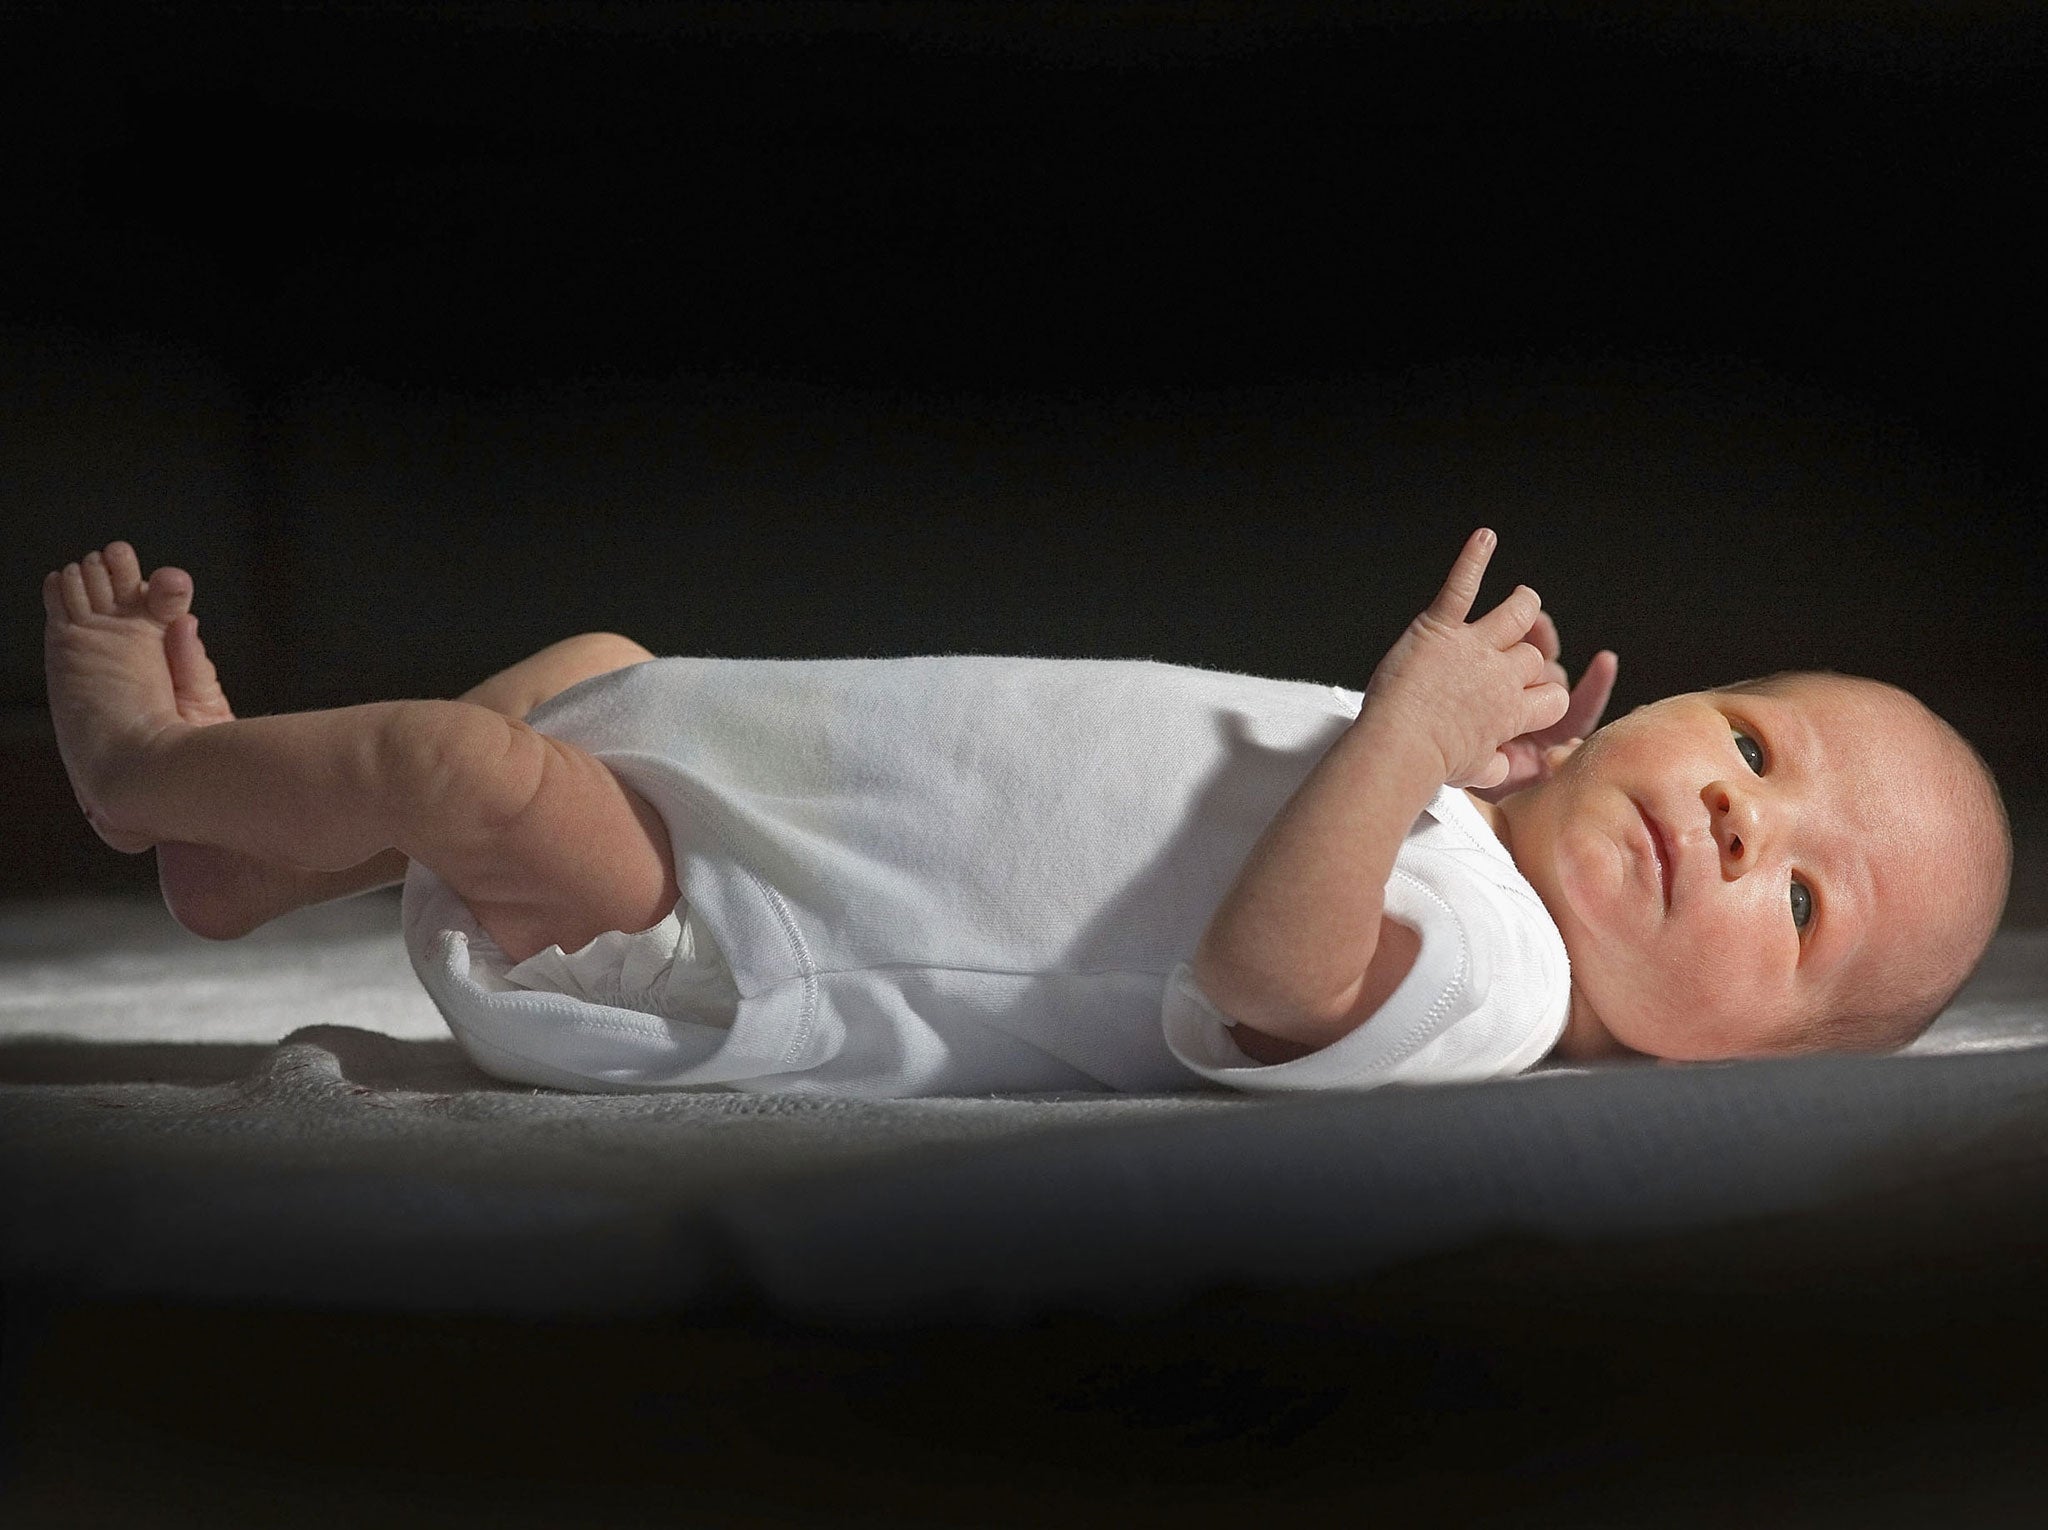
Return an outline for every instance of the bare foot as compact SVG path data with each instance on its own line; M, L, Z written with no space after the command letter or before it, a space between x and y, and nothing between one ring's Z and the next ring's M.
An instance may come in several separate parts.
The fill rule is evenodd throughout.
M164 634L164 649L179 714L184 721L200 727L234 720L235 716L220 685L216 671L198 634L199 619L189 612L192 591L188 577L183 601L186 608L169 623Z
M157 848L160 889L171 914L189 931L210 939L235 939L286 912L337 893L336 878L214 847L161 841L114 805L119 771L165 729L208 726L235 720L190 613L193 579L183 570L165 566L143 581L133 546L118 541L45 578L46 674L59 747L81 808L104 841L127 854Z
M125 853L140 853L156 842L147 825L132 818L132 808L117 804L124 771L139 760L161 734L186 727L179 713L164 650L164 632L189 601L191 578L181 570L166 568L145 583L131 545L118 541L48 575L44 581L46 685L58 744L77 802L102 840Z

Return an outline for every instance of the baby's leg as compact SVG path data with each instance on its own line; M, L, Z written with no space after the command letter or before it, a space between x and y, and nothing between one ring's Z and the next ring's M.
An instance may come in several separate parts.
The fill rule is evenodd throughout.
M666 827L652 808L588 752L482 707L459 701L402 701L248 719L202 728L174 722L107 754L96 788L106 821L126 833L223 847L316 871L345 871L391 847L433 869L469 905L483 927L515 963L552 943L573 950L609 929L646 929L666 917L678 896Z
M434 868L471 904L484 928L518 961L555 941L571 948L610 928L646 928L664 916L677 898L666 830L653 809L586 753L473 703L410 701L197 725L182 718L162 649L177 580L141 582L126 565L133 551L123 547L113 569L97 555L45 580L46 672L59 746L80 805L108 843L131 852L165 840L210 845L318 871L345 872L393 848Z
M643 930L665 917L679 897L667 829L657 813L592 755L520 722L460 700L387 700L362 707L261 717L206 728L173 722L105 757L97 788L106 820L135 835L218 846L315 870L345 870L390 847L431 867L469 906L485 931L517 962L554 943L572 951L609 930Z
M210 939L236 939L287 913L403 882L410 863L403 852L391 847L350 869L318 872L213 846L164 840L155 847L160 891L169 910L186 929ZM533 707L579 681L655 657L646 648L614 633L593 632L566 638L488 678L458 698L522 721ZM181 719L206 726L236 719L190 610L191 578L181 569L163 568L147 582L164 626L163 647ZM133 547L119 541L108 546L104 560L112 595L138 596L145 590Z
M558 642L499 672L457 698L486 708L522 721L532 709L579 682L656 657L642 646L616 633L596 632L579 634Z
M186 927L211 938L236 938L294 909L349 897L403 882L409 857L394 847L343 871L317 871L257 860L217 847L166 841L157 846L160 885L167 904ZM650 659L655 655L621 635L600 632L579 634L552 645L494 675L457 698L520 721L543 702L578 682ZM184 720L214 722L235 720L193 622L174 622L165 633L165 649Z

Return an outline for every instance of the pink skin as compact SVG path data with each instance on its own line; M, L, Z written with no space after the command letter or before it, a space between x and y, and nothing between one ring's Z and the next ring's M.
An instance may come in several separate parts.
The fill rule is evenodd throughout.
M1813 1048L1807 1017L1834 1011L1884 981L1883 964L1944 935L1943 881L1960 873L1960 851L1939 813L1941 756L1928 726L1889 692L1855 681L1814 676L1772 692L1690 693L1639 708L1580 743L1552 748L1545 780L1483 809L1559 924L1572 960L1574 997L1561 1056L1590 1057L1630 1052L1690 1060L1782 1053ZM1803 930L1795 921L1793 879L1806 887L1812 914ZM1737 727L1762 751L1765 771L1759 777L1737 740Z
M1888 691L1850 681L1808 677L1774 692L1693 693L1643 707L1591 735L1614 681L1615 656L1603 651L1589 665L1558 724L1504 743L1506 779L1472 794L1556 919L1573 961L1574 994L1562 1055L1580 1057L1632 1052L1684 1060L1799 1050L1814 1045L1803 1020L1884 985L1887 962L1947 939L1947 904L1965 852L1933 805L1942 799L1941 753L1924 720ZM103 811L109 775L166 729L203 727L233 718L197 636L188 574L164 567L145 581L128 544L118 542L45 580L52 715L81 806L110 845L136 853L156 840ZM301 902L380 884L404 868L396 851L343 873L306 872L207 847L161 845L167 898L189 928L229 936ZM1539 612L1526 638L1561 682L1555 626ZM1809 888L1814 916L1804 933L1793 920L1792 878ZM1735 741L1738 725L1764 754L1760 777Z
M205 731L236 720L192 615L193 581L184 570L163 566L144 580L133 546L118 540L47 576L44 582L46 676L58 742L79 805L105 842L127 853L156 848L160 888L170 912L186 929L211 939L234 939L291 910L391 884L406 876L408 856L389 847L343 869L313 869L284 858L161 835L113 805L135 795L119 789L154 740L176 733ZM647 650L616 634L588 633L563 640L487 679L459 699L509 718L523 718L533 705L582 679L651 657Z
M1499 752L1509 761L1506 779L1494 787L1468 789L1484 803L1497 803L1550 774L1549 754L1557 745L1575 746L1597 727L1609 701L1618 673L1618 656L1605 648L1594 655L1575 686L1560 662L1561 642L1553 619L1547 611L1540 610L1523 640L1535 645L1545 662L1545 677L1569 688L1568 707L1563 717L1552 726L1512 738L1499 746Z
M154 838L115 821L106 810L109 779L120 764L168 727L185 726L166 654L166 635L177 623L197 628L189 613L193 581L181 570L164 568L145 581L131 545L117 542L45 577L42 594L46 613L45 664L53 724L78 803L100 837L115 849L136 854L154 845Z
M188 929L210 938L234 938L294 908L387 884L405 875L405 858L394 850L348 873L314 872L212 846L163 841L115 826L106 818L96 786L108 748L101 699L107 687L134 698L131 707L145 734L169 720L201 728L235 720L191 611L195 582L183 569L165 565L144 579L133 545L116 541L45 577L43 595L53 641L46 649L54 717L80 806L104 841L123 852L157 851L160 890L171 913ZM133 728L114 728L113 755L131 746Z

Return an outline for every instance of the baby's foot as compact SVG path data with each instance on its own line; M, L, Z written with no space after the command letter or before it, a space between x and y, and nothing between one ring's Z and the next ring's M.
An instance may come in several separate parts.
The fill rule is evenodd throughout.
M140 853L156 841L118 792L125 773L162 733L184 727L166 658L164 633L189 605L192 580L184 571L166 567L144 582L133 547L119 540L47 576L44 582L46 683L59 749L81 808L101 839L121 852Z
M179 715L188 725L205 726L236 720L221 686L216 670L198 633L199 620L187 610L175 617L167 627L164 636L165 655ZM185 583L184 605L190 607L191 589L189 578Z

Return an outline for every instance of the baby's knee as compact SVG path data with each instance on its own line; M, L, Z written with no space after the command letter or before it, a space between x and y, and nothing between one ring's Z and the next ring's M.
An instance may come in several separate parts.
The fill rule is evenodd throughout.
M575 641L597 656L607 669L626 667L650 660L656 656L642 645L620 634L606 631L579 634Z
M515 819L528 807L540 787L548 756L546 740L525 723L472 703L441 700L415 700L393 703L381 737L381 773L396 814L427 821L443 831L461 825L489 835Z

